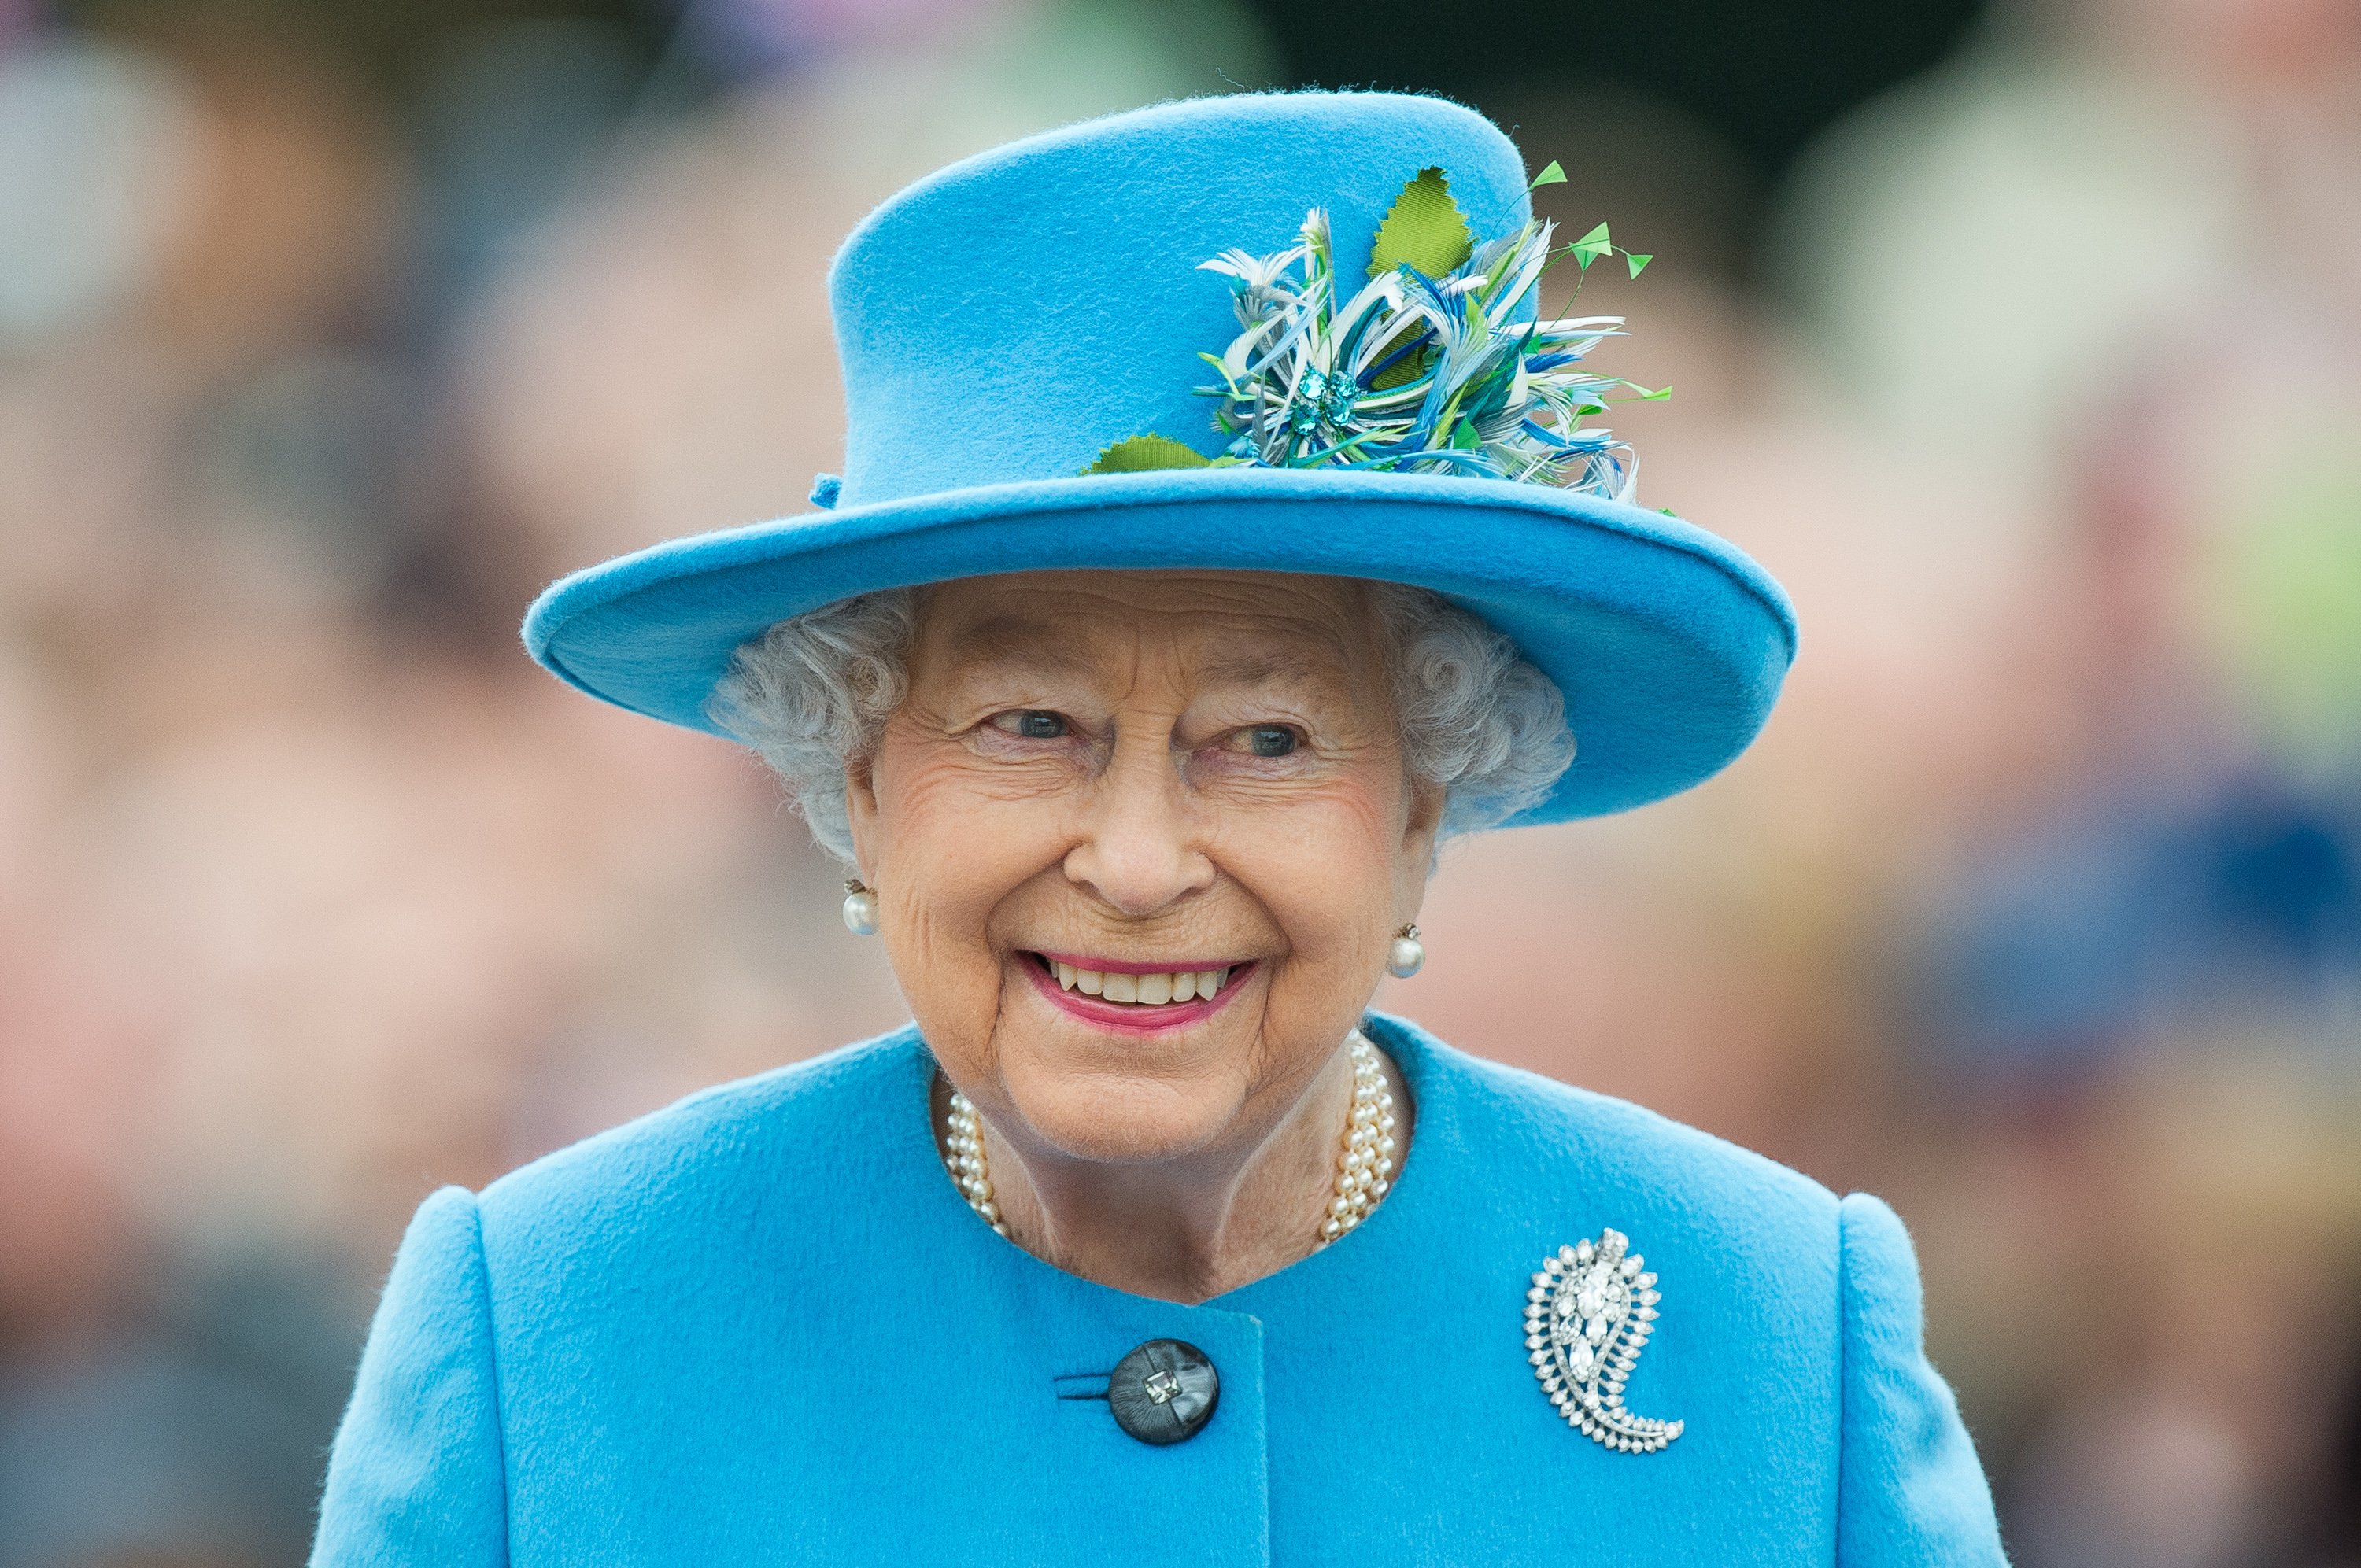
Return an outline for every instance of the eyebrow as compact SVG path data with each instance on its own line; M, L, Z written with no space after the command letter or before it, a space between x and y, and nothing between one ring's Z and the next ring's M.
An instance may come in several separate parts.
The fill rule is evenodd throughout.
M1290 683L1301 679L1311 666L1341 675L1348 674L1345 661L1329 656L1328 651L1307 641L1286 652L1241 648L1224 649L1210 654L1200 666L1200 675L1207 684L1248 686Z
M1000 614L951 632L951 661L963 666L1021 661L1061 673L1092 673L1096 662L1056 623L1020 614ZM1207 684L1240 687L1294 683L1312 672L1346 675L1344 664L1311 640L1289 640L1286 647L1225 647L1205 655L1196 673Z
M961 665L1021 658L1062 672L1087 672L1093 664L1075 641L1053 624L1020 615L1004 613L960 629L950 638L948 651L953 663Z
M1096 665L1079 643L1056 624L1020 614L1000 614L958 630L950 640L949 651L954 663L964 665L1017 659L1061 672L1090 673ZM1257 685L1298 680L1312 664L1339 674L1348 674L1347 663L1313 639L1274 639L1285 647L1228 647L1210 652L1199 666L1199 675L1205 683L1231 685Z

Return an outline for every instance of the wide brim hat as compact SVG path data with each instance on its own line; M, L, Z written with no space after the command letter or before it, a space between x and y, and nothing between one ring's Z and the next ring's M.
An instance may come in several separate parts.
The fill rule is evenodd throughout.
M1200 265L1223 252L1279 253L1296 243L1311 209L1324 211L1339 277L1362 272L1381 223L1422 170L1444 170L1450 196L1478 241L1516 234L1530 219L1527 170L1514 144L1479 114L1435 98L1371 93L1285 93L1189 100L1085 123L1010 145L947 169L893 198L854 231L831 269L830 293L849 413L844 477L818 487L812 512L666 542L561 579L535 602L523 626L527 648L548 670L593 696L672 723L724 734L707 708L736 651L780 620L857 594L987 575L1056 569L1219 569L1328 575L1414 585L1436 591L1497 627L1565 693L1577 757L1549 795L1511 820L1532 824L1615 812L1675 793L1712 775L1745 748L1767 718L1795 651L1794 614L1779 585L1735 547L1689 522L1585 488L1462 474L1258 464L1090 473L1108 448L1152 433L1217 459L1233 440L1210 419L1207 362L1240 333L1229 280Z

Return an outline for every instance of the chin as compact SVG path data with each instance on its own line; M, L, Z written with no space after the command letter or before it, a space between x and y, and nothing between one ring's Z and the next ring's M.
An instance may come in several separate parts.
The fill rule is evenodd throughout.
M1053 1063L1033 1063L1012 1070L1005 1066L1003 1089L1032 1135L1069 1158L1104 1164L1152 1165L1184 1158L1217 1142L1236 1119L1242 1103L1242 1080L1225 1071L1197 1079L1171 1079L1134 1070L1110 1074L1101 1065L1064 1071Z

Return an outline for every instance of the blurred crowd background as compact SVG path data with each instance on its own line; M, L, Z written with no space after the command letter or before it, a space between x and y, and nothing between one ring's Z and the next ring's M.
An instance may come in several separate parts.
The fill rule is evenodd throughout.
M1540 193L1550 214L1659 257L1637 282L1594 269L1583 303L1633 318L1609 367L1675 394L1624 410L1645 499L1727 532L1792 587L1805 635L1786 699L1755 750L1707 788L1626 818L1492 837L1450 854L1423 918L1433 963L1383 997L1466 1047L1640 1101L1898 1206L1923 1251L1934 1355L1960 1389L2023 1568L2352 1568L2361 1540L2361 0L1672 1L1611 9L1471 0L0 0L0 1568L268 1568L302 1560L318 1475L376 1288L411 1208L705 1084L815 1053L903 1018L879 954L840 929L835 874L740 753L581 699L528 663L513 628L549 577L662 537L795 511L841 434L822 274L837 241L876 200L945 160L1038 127L1178 94L1292 83L1437 89L1481 106L1571 180Z

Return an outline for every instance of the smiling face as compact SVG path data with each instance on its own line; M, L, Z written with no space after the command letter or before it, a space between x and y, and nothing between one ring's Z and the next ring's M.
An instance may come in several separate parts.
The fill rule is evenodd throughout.
M1069 572L1004 576L942 585L927 591L907 660L908 693L847 801L862 871L879 896L881 934L917 1024L950 1077L1027 1157L1129 1163L1230 1162L1260 1146L1337 1049L1372 994L1396 929L1415 916L1432 856L1440 797L1408 782L1390 701L1388 659L1367 586L1344 579L1233 573Z

